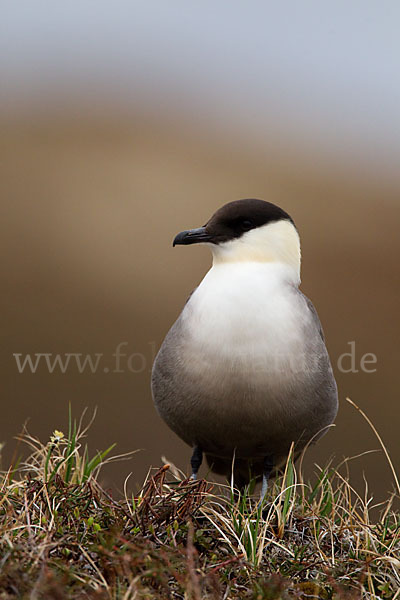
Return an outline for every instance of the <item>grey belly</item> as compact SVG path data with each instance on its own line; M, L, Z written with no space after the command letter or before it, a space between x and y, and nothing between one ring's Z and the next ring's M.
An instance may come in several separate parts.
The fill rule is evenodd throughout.
M313 363L313 369L300 373L284 372L278 386L276 380L269 385L268 378L249 373L247 364L241 373L240 364L224 373L214 371L212 364L202 372L198 370L193 371L185 360L184 351L174 339L170 342L175 330L171 330L157 356L152 372L152 391L155 404L160 415L174 432L190 446L200 445L206 453L230 461L234 453L240 459L257 460L268 454L273 454L276 465L285 458L293 441L299 450L312 438L316 439L326 432L322 430L334 421L337 411L337 390L325 346L318 349L318 361Z

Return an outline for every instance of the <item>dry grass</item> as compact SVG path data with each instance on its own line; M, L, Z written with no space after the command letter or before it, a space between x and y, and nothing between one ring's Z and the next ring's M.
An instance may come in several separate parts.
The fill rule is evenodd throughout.
M391 599L400 598L400 514L393 509L394 493L377 509L369 498L367 484L363 497L351 487L348 474L348 461L318 469L314 483L305 483L289 457L284 475L271 485L264 507L260 508L253 496L253 486L243 494L235 494L232 486L213 485L203 480L191 481L170 464L150 472L138 496L116 500L97 483L100 468L106 462L120 457L110 457L111 448L90 458L83 441L89 427L73 423L70 417L68 437L57 431L45 445L24 431L21 437L30 447L31 453L25 462L3 474L1 484L0 515L0 598L64 599L68 598L125 599L227 599L342 598Z

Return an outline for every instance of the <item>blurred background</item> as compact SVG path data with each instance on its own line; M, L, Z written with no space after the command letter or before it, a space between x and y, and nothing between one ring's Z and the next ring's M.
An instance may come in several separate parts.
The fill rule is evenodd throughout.
M189 295L211 264L207 247L172 248L171 241L178 231L202 225L219 206L231 200L255 196L279 204L295 219L303 242L302 290L311 297L320 314L339 387L341 405L336 427L308 455L309 469L335 455L337 460L380 447L365 420L344 400L348 395L369 415L399 467L399 345L400 89L400 4L394 0L322 3L317 0L301 2L131 1L10 2L3 1L0 25L0 128L2 330L3 466L7 466L17 444L13 438L27 419L30 432L46 441L56 428L67 431L69 402L77 418L85 407L99 409L88 439L92 453L116 441L118 452L141 449L129 463L114 464L104 471L106 484L118 490L130 470L132 486L141 482L150 465L159 466L163 455L187 471L190 451L163 424L152 407L150 373L154 353ZM40 363L34 374L27 366L20 374L14 355L35 353L103 355L95 374L88 367L81 374L73 361L64 373ZM354 460L354 482L362 487L364 471L376 500L392 488L390 469L381 451ZM368 363L369 374L360 368L365 353L376 355L376 364ZM121 363L117 369L113 355L120 343ZM341 354L354 352L341 360L346 373L337 368Z

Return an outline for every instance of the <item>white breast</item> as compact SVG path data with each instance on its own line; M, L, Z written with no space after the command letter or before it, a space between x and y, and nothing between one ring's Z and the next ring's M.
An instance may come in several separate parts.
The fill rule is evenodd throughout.
M184 329L186 366L205 382L213 379L216 386L217 380L225 386L228 380L235 386L239 384L253 388L267 384L269 388L282 387L282 380L290 381L293 374L304 372L307 355L307 328L315 329L306 302L295 286L285 276L285 266L280 263L245 262L219 263L212 267L191 297L181 316Z

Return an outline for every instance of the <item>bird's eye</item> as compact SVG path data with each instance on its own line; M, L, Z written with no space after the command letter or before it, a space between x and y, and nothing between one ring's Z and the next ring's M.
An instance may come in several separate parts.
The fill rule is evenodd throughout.
M247 231L253 227L253 223L249 220L243 220L241 224L242 229Z

